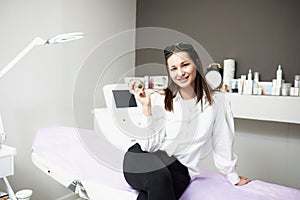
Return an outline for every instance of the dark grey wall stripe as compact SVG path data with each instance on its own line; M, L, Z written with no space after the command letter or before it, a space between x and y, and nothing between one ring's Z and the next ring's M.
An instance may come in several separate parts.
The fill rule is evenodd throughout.
M223 64L224 58L233 58L237 60L237 68L236 75L247 74L250 67L252 72L257 71L261 73L261 80L266 81L272 81L276 76L277 64L281 64L283 68L283 76L286 82L293 82L295 74L300 74L300 0L184 0L137 0L137 27L162 27L176 30L188 35L200 43L209 53L215 61ZM161 51L155 50L144 49L137 51L136 58L136 66L147 63L164 63ZM151 73L159 74L165 71L156 68L152 70L136 70L136 75L141 76Z

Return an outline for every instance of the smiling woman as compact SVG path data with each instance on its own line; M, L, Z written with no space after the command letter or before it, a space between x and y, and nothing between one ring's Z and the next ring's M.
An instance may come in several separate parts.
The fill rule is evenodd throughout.
M224 94L212 90L204 78L202 71L202 66L198 55L192 45L185 43L180 43L175 45L171 45L165 48L164 52L168 75L169 75L169 85L165 90L164 95L156 94L151 95L146 92L144 88L137 90L134 94L136 98L142 105L143 113L149 123L148 134L146 138L138 138L137 143L130 147L124 157L123 167L125 179L131 187L139 191L138 200L178 200L181 196L189 184L191 180L195 179L200 173L200 162L209 152L213 152L216 167L223 173L231 184L240 186L249 183L250 179L239 175L236 171L237 158L233 152L234 130L234 125L233 118L229 102ZM165 114L157 113L157 106L161 108ZM165 121L164 126L160 128L158 124L162 121Z

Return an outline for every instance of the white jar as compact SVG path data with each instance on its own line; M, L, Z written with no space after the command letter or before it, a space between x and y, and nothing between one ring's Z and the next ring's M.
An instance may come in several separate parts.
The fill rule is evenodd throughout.
M290 90L290 96L299 96L299 88L293 87L291 87Z
M292 84L290 83L282 83L281 91L281 95L284 96L289 96L290 94L290 89Z
M294 87L299 88L300 88L300 75L295 75L294 83Z

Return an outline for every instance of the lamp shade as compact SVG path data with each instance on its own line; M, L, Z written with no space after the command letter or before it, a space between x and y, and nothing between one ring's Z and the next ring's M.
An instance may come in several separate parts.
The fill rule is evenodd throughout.
M46 44L53 44L66 42L74 40L80 39L84 37L84 33L80 32L75 32L71 33L61 34L51 38L46 41Z

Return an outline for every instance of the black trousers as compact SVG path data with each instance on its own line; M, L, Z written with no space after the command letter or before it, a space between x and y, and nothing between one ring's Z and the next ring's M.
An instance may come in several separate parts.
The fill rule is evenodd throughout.
M178 200L181 196L189 184L190 178L187 167L182 164L174 157L170 157L163 151L151 152L147 152L143 151L138 143L128 149L124 157L123 166L123 170L124 176L129 185L133 188L139 190L139 194L137 200Z

